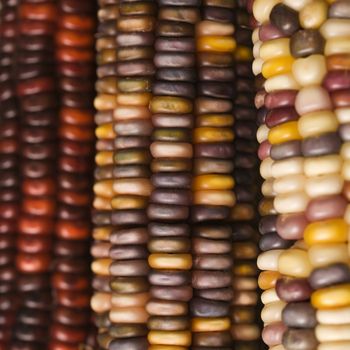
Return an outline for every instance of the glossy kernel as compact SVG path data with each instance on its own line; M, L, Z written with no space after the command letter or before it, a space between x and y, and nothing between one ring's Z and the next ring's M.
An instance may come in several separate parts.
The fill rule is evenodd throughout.
M236 43L234 39L230 37L216 36L204 36L206 37L201 37L198 39L197 46L198 51L207 52L232 52L234 51L236 47Z
M289 56L285 56L283 57L279 57L270 59L265 62L262 67L262 73L265 78L269 78L279 74L283 74L291 72L293 63L294 61L293 57Z
M195 332L209 332L220 331L224 331L230 328L230 319L228 318L204 318L200 317L202 318L196 318L192 319L192 331Z
M203 127L201 128L196 128L194 132L194 142L200 143L201 142L229 142L233 141L234 137L233 131L231 129L225 128L217 128Z
M276 126L269 130L268 139L271 144L278 144L284 142L295 140L300 140L301 138L300 134L298 130L298 123L296 122L289 122Z
M309 224L306 228L304 232L304 238L305 242L309 245L317 244L338 243L342 243L347 241L347 226L346 222L342 219L331 219L333 220L320 221Z
M200 176L196 176L194 179L193 186L193 190L228 190L233 188L234 184L234 180L232 176L226 175L202 175Z
M311 302L314 307L321 310L328 309L333 309L337 308L350 306L350 284L342 284L344 285L339 285L326 288L318 290L313 293L311 297Z

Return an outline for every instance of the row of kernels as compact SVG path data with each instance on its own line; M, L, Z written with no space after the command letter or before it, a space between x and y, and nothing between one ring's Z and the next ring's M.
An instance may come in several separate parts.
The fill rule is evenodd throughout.
M111 325L109 332L111 340L109 347L136 349L147 347L147 321L149 316L146 307L149 297L149 286L147 278L149 272L147 242L149 236L148 231L147 205L151 191L149 164L150 160L150 153L149 148L152 129L151 116L149 106L151 99L151 87L150 83L154 73L152 48L154 39L155 14L155 4L151 3L136 2L130 3L122 1L118 4L119 14L116 23L117 32L115 38L117 44L116 55L117 59L116 70L116 76L118 89L113 114L113 128L115 133L113 158L114 164L112 210L112 223L117 226L110 237L111 247L109 255L112 260L109 270L112 276L111 285L112 291L111 310L109 314Z
M16 7L3 1L1 3L2 9L0 19L0 40L2 44L0 50L1 61L0 62L0 88L2 92L0 99L1 108L0 115L0 170L1 174L0 179L0 218L1 226L0 253L1 257L0 268L0 278L2 302L5 306L0 312L0 349L5 350L9 348L11 340L13 336L13 326L16 320L16 269L15 265L17 228L16 219L19 207L20 199L18 194L20 185L18 173L19 141L17 136L19 131L19 112L16 101L16 91L15 78L13 68L14 67L16 50L14 43L16 39L17 18Z
M276 293L275 287L277 281L282 275L279 271L278 260L279 256L284 252L284 249L291 245L293 241L290 242L279 235L276 225L279 216L273 205L268 203L275 199L277 194L273 187L276 178L273 177L272 168L275 162L273 159L268 156L271 150L260 152L260 157L263 157L263 162L260 169L262 175L265 181L262 188L263 194L267 198L260 203L260 213L262 216L260 227L260 232L262 236L260 240L260 246L263 252L258 256L257 265L262 271L259 276L258 281L259 287L263 290L262 299L264 305L261 314L262 321L264 322L264 328L262 333L263 341L271 347L280 345L282 340L282 335L285 329L281 316L285 303L280 299ZM260 148L264 147L264 142L270 149L271 147L267 138L267 132L265 137L260 139L261 143Z
M117 2L100 2L97 14L98 20L96 43L97 80L95 84L96 95L94 105L96 109L95 120L96 127L95 131L96 141L96 147L94 178L93 221L94 227L92 233L93 242L91 248L91 253L93 260L91 267L93 273L92 286L94 291L90 302L94 315L94 320L97 331L97 343L101 349L107 349L110 341L109 330L110 324L109 315L112 305L112 299L111 278L109 268L112 261L108 255L111 247L110 238L114 229L111 218L113 194L113 153L116 134L113 129L113 111L116 105L117 83L116 73L112 66L116 64L116 23L119 13Z
M191 146L193 121L193 99L195 95L195 56L194 27L199 18L199 10L191 4L187 6L171 1L167 3L158 0L158 28L155 49L154 63L157 70L156 78L152 87L153 97L151 102L152 120L154 128L152 135L151 153L153 158L151 166L153 188L147 212L150 220L149 231L150 237L148 248L150 252L149 263L152 269L149 279L151 286L151 298L147 306L150 316L148 323L150 349L164 349L171 346L188 349L191 344L190 322L188 318L189 308L188 302L192 297L191 276L190 271L192 264L189 219L191 196L190 187L193 151Z
M237 4L238 6L235 10L235 31L234 36L238 44L235 54L235 77L233 83L235 88L234 105L233 109L235 118L234 128L235 138L234 143L236 152L234 158L234 169L235 185L234 190L237 201L234 209L233 222L233 257L234 263L242 266L238 269L233 269L233 289L234 297L231 304L231 333L236 349L261 349L259 319L260 313L258 295L257 270L243 268L255 262L258 254L256 223L258 188L258 180L256 130L256 110L254 109L255 85L254 77L251 71L251 63L252 55L251 42L250 17L243 4ZM246 174L250 176L241 176Z
M21 213L18 222L18 228L19 234L18 241L20 245L17 251L16 265L19 275L17 283L19 294L20 307L17 314L17 320L14 330L13 349L23 348L34 349L47 346L49 339L49 329L51 298L51 272L53 241L55 230L55 215L57 196L56 161L57 151L57 106L54 63L54 32L56 4L50 2L34 3L23 1L17 7L20 22L16 66L18 104L20 109L21 131L21 163L22 190ZM60 284L60 280L52 280L53 284ZM37 45L30 45L33 41Z
M259 151L259 155L262 160L260 171L264 181L262 188L262 193L266 197L260 204L260 214L263 216L260 223L259 230L262 235L260 242L260 247L263 252L259 256L257 262L258 266L262 271L259 276L258 281L259 287L264 291L261 297L264 305L261 314L262 321L264 322L264 328L262 334L263 341L271 347L280 346L285 327L282 321L282 311L286 303L280 299L275 290L277 280L283 276L278 270L278 257L294 242L284 238L277 229L277 222L280 217L272 202L278 194L274 188L275 181L279 179L283 179L283 175L286 170L282 162L282 173L278 173L275 179L273 175L272 168L276 163L285 161L283 155L277 158L271 158L271 148L283 146L288 140L284 141L284 138L279 138L275 146L272 145L268 139L270 128L265 124L261 124L258 130L258 140L260 144ZM260 122L265 123L269 116L277 115L277 117L283 116L278 106L268 106L266 103L261 105L257 115L263 118ZM291 108L287 106L284 114L288 116L292 114ZM283 195L287 196L291 194L291 190L287 188L286 194L280 192L280 196ZM283 123L283 119L277 118L276 126L281 122ZM275 127L273 123L268 125Z
M90 295L90 279L88 255L88 243L90 239L90 209L92 197L91 193L93 162L92 154L94 149L94 125L92 99L94 92L94 49L93 45L95 25L94 11L95 7L94 1L87 2L82 6L74 3L68 10L65 1L59 1L58 6L60 21L55 35L56 43L56 61L59 74L58 85L60 92L60 121L58 131L59 144L58 161L58 194L56 234L67 246L67 251L55 250L53 276L53 280L61 280L60 284L53 286L53 301L54 307L51 328L52 337L49 346L53 349L63 346L77 347L85 342L90 330L89 307L82 308L80 304L67 306L61 304L59 299L54 296L61 291L70 292L71 298L84 296L86 300ZM69 321L65 319L67 314L71 315ZM70 166L59 166L65 162ZM55 333L56 329L60 332L56 337ZM82 62L85 69L81 71ZM78 22L84 19L84 24Z
M233 127L234 122L232 101L234 89L231 82L234 76L233 55L236 45L233 35L234 31L233 18L234 20L233 4L221 3L216 7L210 2L203 2L202 7L202 20L196 27L198 82L198 96L196 100L196 126L194 130L194 166L192 220L194 224L193 254L194 262L192 281L195 296L191 302L193 340L191 344L195 347L205 347L209 349L230 347L232 343L230 311L231 300L233 296L232 279L232 233L229 223L232 209L236 201L233 190L235 184L232 175L234 165L233 160L233 142L234 138ZM209 309L206 313L201 310Z

